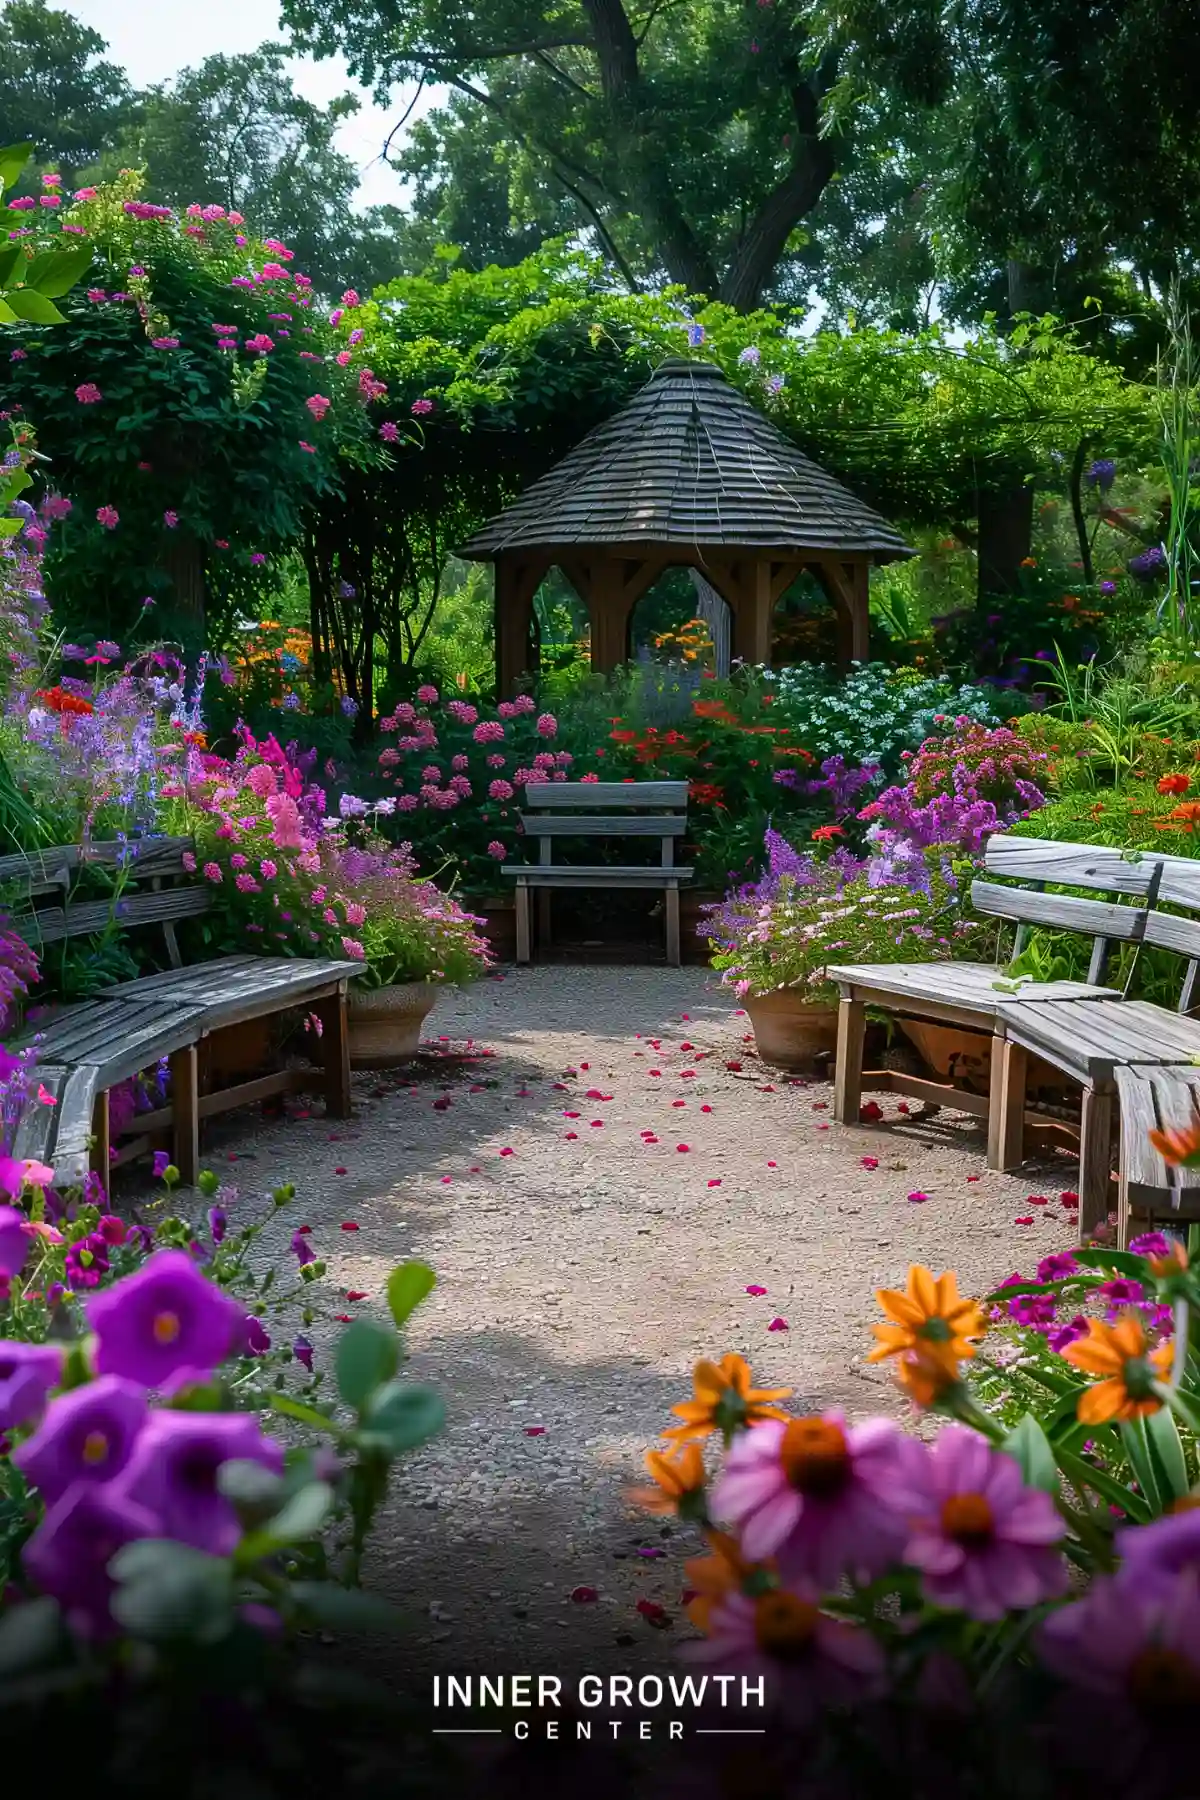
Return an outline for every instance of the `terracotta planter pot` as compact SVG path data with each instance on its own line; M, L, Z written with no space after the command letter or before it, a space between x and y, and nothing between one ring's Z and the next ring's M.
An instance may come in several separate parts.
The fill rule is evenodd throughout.
M837 1008L827 1003L805 1001L795 990L785 988L760 996L747 996L743 1002L754 1031L756 1047L761 1058L772 1065L799 1072L813 1072L821 1055L834 1053L837 1037Z
M991 1035L971 1032L961 1027L911 1019L900 1019L898 1023L903 1033L914 1046L924 1061L936 1075L953 1080L977 1092L987 1092L991 1060Z
M418 1053L423 1023L435 1004L440 991L437 983L414 982L375 989L349 989L347 1000L348 1035L351 1067L363 1069L385 1068L411 1060Z
M901 1019L896 1022L925 1062L936 1075L953 1080L975 1092L986 1093L989 1087L991 1056L990 1034L970 1032L964 1028L911 1019ZM1037 1057L1029 1056L1026 1091L1064 1098L1070 1093L1073 1084L1057 1070Z

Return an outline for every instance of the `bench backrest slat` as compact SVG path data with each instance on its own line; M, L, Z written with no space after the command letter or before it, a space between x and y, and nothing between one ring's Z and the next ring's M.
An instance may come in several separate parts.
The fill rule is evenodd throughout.
M1170 859L1148 852L1134 862L1113 847L1069 844L1050 840L1012 837L997 833L986 841L984 861L988 875L1043 883L1095 889L1104 892L1143 897L1153 893L1155 866L1164 865L1164 885L1159 897L1165 899L1165 866L1169 861L1186 867L1185 859ZM1193 865L1198 871L1192 891L1200 904L1200 866Z
M683 816L600 815L596 816L531 815L523 812L520 817L526 835L542 837L596 837L600 836L672 838L685 836L687 829L687 819Z
M1006 887L984 881L977 881L972 884L971 899L976 910L989 915L1060 929L1076 930L1106 939L1140 942L1145 934L1148 910L1074 896L1033 892L1026 889Z
M610 811L654 807L673 809L686 808L689 785L687 781L637 781L628 783L529 783L524 790L525 805L531 809L552 808L557 812L566 808Z

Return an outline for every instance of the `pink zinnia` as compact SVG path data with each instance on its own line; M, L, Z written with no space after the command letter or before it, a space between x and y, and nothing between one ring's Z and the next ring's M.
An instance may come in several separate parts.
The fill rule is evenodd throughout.
M190 873L195 873L197 866L197 860L194 854L190 851L186 851L182 853L181 860L182 866L185 872Z
M91 405L102 401L103 397L102 392L96 384L91 382L83 382L76 387L75 396L80 405Z
M421 416L432 412L433 408L433 404L432 400L422 398L414 401L411 407L411 411L414 415Z
M98 522L106 529L114 529L119 522L119 514L115 508L105 505L97 509L95 516Z
M203 872L206 879L215 884L220 884L223 878L220 866L216 863L210 861L204 865Z
M489 797L497 801L507 801L514 797L514 789L511 783L501 778L496 778L489 784L488 791Z
M242 852L237 852L230 856L230 865L236 872L247 868L248 864L248 859Z
M344 935L341 940L343 950L348 957L354 960L365 960L365 953L363 945L359 941Z
M331 403L329 398L315 393L305 401L305 406L316 421L322 420L327 412Z
M379 436L384 442L393 443L398 442L400 435L398 425L392 421L384 421L379 427Z
M173 529L177 527L179 522L179 517L176 511L170 510L165 510L163 516L163 523L166 528Z
M503 861L507 854L506 846L498 840L491 840L486 847L488 855L499 861Z
M245 347L248 351L264 355L271 353L275 347L272 339L266 333L258 333L246 341Z
M903 1559L922 1571L924 1595L933 1605L963 1611L979 1621L999 1620L1012 1609L1027 1608L1065 1592L1067 1567L1057 1548L1065 1527L1049 1494L1026 1486L1016 1459L992 1449L984 1438L963 1426L947 1425L930 1451L910 1459L896 1498L910 1519L911 1534Z
M288 795L272 795L267 799L266 809L273 823L272 838L277 849L291 848L300 849L304 847L299 811L294 800Z
M536 729L540 736L548 738L554 737L557 733L558 727L556 718L551 713L543 713L537 718Z
M264 859L260 864L260 872L264 880L274 880L278 872L276 863L272 860L268 859Z
M498 720L484 720L475 726L472 734L474 741L480 744L502 741L505 736L504 725Z
M256 893L260 891L259 885L250 873L241 873L236 876L235 884L239 892L248 893Z
M882 1692L886 1661L882 1645L864 1628L836 1619L820 1609L818 1591L807 1584L797 1584L753 1596L734 1591L712 1608L705 1639L684 1645L679 1654L689 1661L716 1664L722 1673L763 1680L763 1692L770 1694L791 1723L802 1727L828 1708L844 1709Z
M438 701L439 695L437 688L429 684L424 684L417 688L416 699L423 704L434 704Z
M751 1561L775 1556L785 1577L813 1580L823 1589L834 1588L845 1574L868 1581L899 1557L907 1536L906 1522L894 1503L893 1490L907 1459L921 1450L884 1419L849 1427L839 1411L823 1415L757 1424L735 1438L712 1496L714 1517L738 1527L742 1550Z

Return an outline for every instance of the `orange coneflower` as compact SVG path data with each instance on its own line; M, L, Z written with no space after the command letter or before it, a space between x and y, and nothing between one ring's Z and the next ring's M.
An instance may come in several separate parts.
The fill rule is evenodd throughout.
M788 1397L791 1389L757 1390L751 1386L751 1370L742 1356L730 1352L717 1364L703 1359L693 1368L694 1399L676 1405L671 1411L685 1423L665 1429L663 1436L681 1443L706 1436L718 1430L727 1436L735 1429L770 1418L781 1419L787 1415L771 1403Z
M1177 806L1165 818L1155 821L1156 828L1163 830L1174 828L1184 833L1193 833L1200 822L1200 802L1190 801Z
M652 1513L663 1515L677 1515L687 1518L704 1516L704 1495L707 1476L702 1451L695 1442L681 1444L675 1455L667 1456L655 1451L646 1453L646 1466L657 1486L630 1489L626 1498Z
M942 1346L925 1343L898 1356L894 1367L898 1383L919 1408L932 1408L960 1381L957 1358L943 1354Z
M900 1378L914 1388L921 1368L927 1373L935 1364L944 1372L948 1382L957 1378L957 1361L975 1355L975 1347L969 1340L983 1336L987 1320L977 1302L959 1295L953 1271L936 1278L924 1266L912 1265L909 1270L905 1292L879 1289L875 1295L889 1322L872 1326L879 1343L868 1355L867 1361L879 1361L891 1356L906 1358L912 1381Z
M775 1562L751 1563L743 1556L736 1538L717 1530L710 1530L704 1534L712 1554L688 1560L683 1567L689 1588L696 1590L686 1607L689 1618L700 1630L707 1632L712 1610L732 1593L744 1591L747 1584L767 1586L778 1580Z
M1166 1379L1173 1359L1173 1347L1166 1342L1149 1352L1145 1326L1133 1310L1123 1313L1113 1325L1094 1319L1088 1321L1088 1336L1067 1346L1061 1354L1083 1372L1106 1377L1080 1394L1076 1409L1079 1421L1088 1424L1130 1420L1157 1412L1164 1403L1151 1391L1151 1383Z
M1169 1166L1190 1168L1200 1166L1200 1117L1187 1126L1148 1130L1149 1143Z

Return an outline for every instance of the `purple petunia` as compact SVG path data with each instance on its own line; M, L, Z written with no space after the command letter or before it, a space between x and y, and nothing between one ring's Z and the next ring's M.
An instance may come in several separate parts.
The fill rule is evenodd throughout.
M276 1474L283 1472L283 1448L263 1434L256 1419L247 1414L219 1414L164 1410L152 1414L117 1485L118 1494L158 1516L161 1534L218 1557L230 1554L240 1540L241 1528L235 1508L217 1485L221 1465L232 1460L256 1462Z
M62 1378L62 1348L52 1344L32 1344L8 1339L0 1341L0 1432L29 1425L42 1413L49 1390Z
M244 1315L237 1303L197 1270L194 1260L182 1250L157 1251L140 1270L87 1303L88 1323L99 1339L95 1362L98 1371L120 1375L159 1390L185 1375L207 1376L228 1356L238 1340Z
M134 1383L109 1375L60 1396L48 1410L39 1430L13 1453L13 1461L50 1506L77 1483L107 1482L120 1473L128 1460L148 1412L145 1393Z
M113 1629L109 1607L115 1584L108 1568L117 1552L129 1543L155 1535L157 1524L154 1515L130 1501L117 1497L109 1486L76 1484L51 1508L22 1552L24 1569L41 1590L59 1601L73 1630L84 1635L101 1636Z

